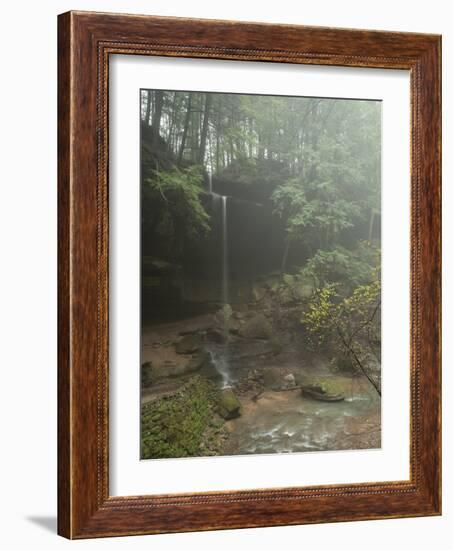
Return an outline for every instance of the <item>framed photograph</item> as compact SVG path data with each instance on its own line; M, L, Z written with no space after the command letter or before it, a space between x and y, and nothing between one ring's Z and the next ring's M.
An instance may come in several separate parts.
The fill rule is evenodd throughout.
M67 539L434 515L441 514L440 241L441 183L441 38L434 35L81 12L59 15L58 195L59 211L58 531Z

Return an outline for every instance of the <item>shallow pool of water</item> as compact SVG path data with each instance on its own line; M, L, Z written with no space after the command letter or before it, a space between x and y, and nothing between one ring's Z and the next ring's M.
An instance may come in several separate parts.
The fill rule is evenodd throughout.
M368 388L362 382L360 389L348 395L344 401L327 403L302 396L299 391L279 392L266 392L256 403L250 402L244 404L242 416L229 424L231 432L228 445L229 454L279 453L362 448L380 448L380 399L372 387Z

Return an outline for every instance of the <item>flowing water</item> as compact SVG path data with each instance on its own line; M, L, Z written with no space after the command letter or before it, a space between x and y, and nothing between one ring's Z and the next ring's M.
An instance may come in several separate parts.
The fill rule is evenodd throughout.
M344 401L327 403L302 396L299 390L284 392L266 391L256 402L252 400L243 401L242 416L229 422L230 436L226 454L280 453L358 448L375 448L380 446L380 400L371 385L365 380L351 381L351 390ZM252 366L255 361L262 363L265 343L255 342L259 349L252 349L254 344L250 341L245 351L242 345L228 342L229 276L228 209L228 197L214 192L212 185L212 175L208 173L208 190L213 202L213 214L219 218L221 249L221 287L220 292L223 309L225 344L210 344L206 349L210 354L212 363L219 375L221 388L232 387L240 376L240 369L246 366Z
M220 202L221 218L221 248L222 252L221 263L222 272L221 281L221 294L223 310L225 340L228 341L228 320L227 309L229 305L229 277L228 254L228 229L227 206L228 197L224 195L220 195L214 192L212 186L212 175L210 171L208 174L208 192L212 195L214 207L212 211L217 212L216 204ZM211 359L222 380L222 388L226 388L231 386L231 378L229 364L229 346L227 344L222 347L221 353L215 350L208 350L211 355Z
M346 397L345 401L328 403L301 396L300 392L296 390L288 392L268 392L255 403L244 404L243 416L230 423L231 432L228 452L232 454L275 453L319 451L359 448L380 448L380 400L371 385L362 381L359 388Z
M228 263L228 237L227 214L227 197L223 195L221 196L222 204L222 301L225 308L229 303L229 298L228 294L229 286L228 276L229 272Z

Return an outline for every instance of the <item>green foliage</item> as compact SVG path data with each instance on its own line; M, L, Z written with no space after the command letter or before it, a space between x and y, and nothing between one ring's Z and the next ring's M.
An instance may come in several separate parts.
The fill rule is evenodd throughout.
M235 161L259 159L276 160L286 164L294 176L303 175L307 181L312 181L317 173L320 181L336 181L340 185L361 180L362 187L367 187L367 181L379 176L380 152L380 102L333 99L225 94L213 94L208 105L206 92L179 92L142 90L141 117L146 126L159 124L159 134L173 151L175 157L179 156L184 135L183 159L188 162L200 162L199 156L203 138L201 130L204 120L208 120L209 147L201 161L217 174ZM156 103L161 103L161 117L156 121Z
M380 250L376 247L365 241L358 242L357 247L351 250L339 245L331 250L318 250L307 262L301 272L312 279L316 287L321 287L328 283L340 283L347 288L350 289L362 284L368 283L374 279L376 275L376 270L380 264Z
M308 304L307 308L303 315L301 322L307 329L311 335L313 344L314 341L319 346L325 343L326 339L332 336L333 328L333 317L338 311L339 305L337 302L338 295L337 291L338 285L334 283L329 283L316 291L312 299Z
M316 247L327 247L336 242L340 234L346 229L353 227L358 219L363 219L364 213L358 203L344 198L340 195L340 188L331 181L305 181L302 177L290 180L276 189L272 196L275 207L275 213L286 220L286 228L288 239L292 241L298 241Z
M345 231L369 219L371 211L379 212L380 194L380 143L379 112L375 105L362 103L346 103L333 101L329 105L318 100L307 113L307 126L303 131L305 138L302 152L298 156L294 175L276 189L272 196L275 214L285 221L287 244L295 243L304 245L312 256L318 249L329 250L340 244Z
M193 377L176 395L158 400L144 405L142 409L141 426L141 458L172 458L190 456L197 456L205 434L213 420L217 391L213 384L201 377Z
M276 205L276 212L282 214L286 213L290 216L289 221L296 226L305 227L318 227L323 228L332 227L335 233L353 224L348 219L352 216L356 216L360 213L357 205L353 204L338 196L338 191L332 182L322 181L307 182L299 178L291 179L276 190L273 195L273 199Z
M169 238L177 252L181 252L185 243L197 239L210 232L209 216L204 207L201 198L203 194L203 180L200 166L192 166L186 169L173 168L165 171L154 171L150 177L144 181L145 218L159 232Z
M283 220L276 225L284 227L286 237L281 271L285 271L289 248L297 245L304 255L314 255L318 249L329 250L344 242L345 235L360 222L362 231L372 212L380 213L380 102L333 99L223 94L142 90L141 101L144 195L143 217L147 235L154 243L159 235L172 241L173 258L180 254L188 240L198 239L209 230L209 219L202 203L202 166L220 179L244 187L244 197L260 195L259 203L266 202L271 195L276 216ZM261 194L254 191L259 186Z
M302 305L312 294L314 290L314 287L311 280L301 271L300 271L293 274L283 273L281 279L278 284L272 289L273 295L277 300L279 304L283 306L293 304Z
M370 283L357 286L349 295L345 296L339 293L339 285L335 283L327 283L314 294L302 316L301 322L308 331L312 345L334 353L342 359L347 357L359 368L366 373L367 365L371 359L380 362L380 316L381 290L380 279L377 278Z
M335 288L337 295L345 296L359 285L365 285L376 279L380 263L380 250L366 241L358 242L357 247L351 250L341 246L328 250L319 249L304 265L293 273L283 273L278 283L272 288L273 294L281 305L297 304L303 309L313 294L323 289Z

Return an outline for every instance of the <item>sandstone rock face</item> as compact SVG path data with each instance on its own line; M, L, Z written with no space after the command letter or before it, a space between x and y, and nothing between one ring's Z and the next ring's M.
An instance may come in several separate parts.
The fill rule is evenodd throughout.
M265 369L263 372L263 384L266 389L276 390L280 389L283 385L284 381L281 373L276 369Z
M227 342L228 340L228 336L225 330L222 330L217 328L213 328L213 329L208 330L206 334L208 340L215 343L223 344Z
M205 363L209 358L205 351L197 354L190 358L190 360L185 363L164 365L161 371L163 375L171 377L175 377L182 376L193 373L201 369Z
M260 313L247 320L239 329L239 335L246 338L261 339L270 339L272 335L272 326L269 320L262 314Z
M158 364L154 364L150 361L142 364L141 369L141 384L142 388L147 388L151 386L156 382L166 378L174 378L194 373L200 370L210 361L210 355L206 352L202 351L190 357L182 357L179 361L171 360L166 360Z
M188 334L177 342L175 346L175 351L180 354L192 354L196 352L201 349L202 341L200 335L196 334Z

